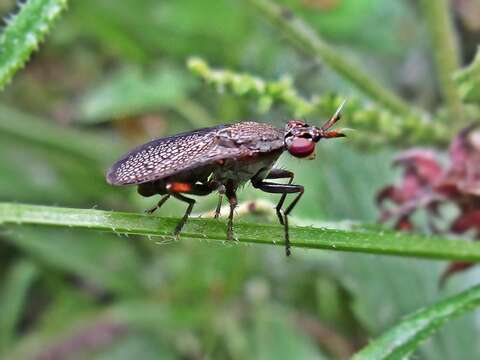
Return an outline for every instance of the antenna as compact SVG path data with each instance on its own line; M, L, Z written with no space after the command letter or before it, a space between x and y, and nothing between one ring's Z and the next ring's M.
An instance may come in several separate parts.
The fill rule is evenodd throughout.
M341 112L345 105L347 100L345 99L344 99L339 106L332 117L321 127L321 130L327 130L335 124L341 117Z

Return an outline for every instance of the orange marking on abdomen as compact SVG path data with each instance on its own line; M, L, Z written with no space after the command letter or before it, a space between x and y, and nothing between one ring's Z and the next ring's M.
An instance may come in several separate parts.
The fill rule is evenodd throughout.
M179 193L187 193L192 190L192 185L188 183L178 182L173 182L166 185L166 189L170 192Z

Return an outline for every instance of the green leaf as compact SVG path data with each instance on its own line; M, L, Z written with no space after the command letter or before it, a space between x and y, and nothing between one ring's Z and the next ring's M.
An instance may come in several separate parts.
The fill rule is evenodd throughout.
M12 268L8 273L1 289L0 306L2 313L0 317L0 354L7 349L14 338L16 327L22 315L22 309L26 299L27 293L37 276L37 269L35 265L29 261L23 260L14 264Z
M27 359L38 358L40 354L49 350L56 343L61 343L64 339L82 328L85 324L87 320L92 318L92 315L98 315L98 306L92 298L85 293L85 289L75 287L67 282L58 282L54 280L55 284L51 291L50 301L47 307L38 314L38 318L32 323L28 323L23 332L16 342L12 344L5 354L4 358L21 359ZM51 271L46 276L52 276Z
M451 279L445 288L439 290L438 283L439 277L445 267L445 263L413 259L385 257L380 257L375 255L361 256L350 254L336 255L328 258L328 273L340 282L350 295L351 299L351 309L355 317L361 324L370 338L375 338L401 320L407 314L411 313L427 304L431 304L464 290L478 283L479 268L477 268ZM478 356L480 349L475 342L478 332L474 317L466 316L449 323L418 349L418 357L425 360L448 360L452 358L468 358ZM325 261L323 267L318 265L319 271L325 272Z
M480 261L480 244L471 242L448 240L417 235L412 235L390 231L381 232L375 232L359 226L353 226L348 230L341 230L307 227L290 227L290 235L292 246L313 249L323 249L416 257L470 261ZM174 218L165 218L141 214L114 212L90 209L77 209L4 203L0 203L0 224L10 225L31 224L98 230L119 234L137 234L141 235L171 237L178 220ZM255 224L238 222L235 228L238 242L261 244L281 245L283 241L283 226ZM225 223L212 219L190 219L183 233L183 237L222 241L226 240Z
M65 205L76 206L101 202L109 199L113 200L117 194L112 193L113 188L109 187L104 180L104 173L107 166L111 164L122 151L121 146L105 137L91 132L61 127L45 119L34 116L0 104L0 198L6 201L16 201L50 203L61 203Z
M253 351L251 358L266 360L309 359L326 359L313 342L311 338L301 333L299 329L294 327L292 319L285 316L286 309L273 306L263 306L255 312L255 327L252 335Z
M109 348L98 354L89 354L89 357L94 360L125 360L136 359L149 360L164 359L166 360L179 358L174 352L164 344L154 337L148 334L140 333L133 333L122 339L113 343Z
M8 25L5 29L0 37L0 88L3 88L11 79L17 70L21 68L26 62L33 51L37 50L39 45L50 30L56 20L67 5L67 0L29 0L20 6L20 11L7 21Z
M17 110L6 105L0 104L0 132L7 134L12 137L21 139L30 143L38 145L47 149L69 154L82 159L94 162L96 164L104 164L113 159L121 152L118 146L112 141L107 141L105 137L90 132L61 128L44 119Z
M152 301L141 295L141 300L128 301L122 300L106 307L98 306L84 309L84 305L79 305L80 294L76 293L62 295L51 307L49 312L33 330L21 338L7 354L6 358L19 359L26 359L37 358L43 355L61 352L62 345L69 342L80 345L71 347L70 357L74 353L81 358L92 358L96 351L101 358L119 358L119 352L150 352L152 347L156 348L158 359L158 353L170 354L178 339L179 334L191 329L200 327L211 320L207 315L191 305L186 306L180 305L170 306L160 301ZM110 333L111 337L104 337L105 342L96 346L96 341L85 344L74 340L84 337L88 333L95 330L99 325L104 328L103 334ZM150 340L142 346L136 346L131 350L129 345L125 347L121 344L128 341L128 337L137 335ZM145 354L139 354L139 358L143 359Z
M5 240L18 247L43 262L53 267L76 275L93 285L112 292L127 295L132 295L141 292L141 287L139 279L140 271L140 263L133 248L129 244L116 237L110 236L86 236L80 232L72 230L56 231L47 228L37 229L30 227L23 227L4 235Z
M79 122L96 123L113 119L142 114L146 112L160 109L164 107L171 107L183 100L193 84L184 73L171 67L163 66L145 72L139 67L129 66L118 71L106 79L93 90L87 93L80 102L77 116Z
M351 360L390 359L403 359L409 355L417 348L419 344L425 340L447 321L480 305L480 286L476 286L455 296L420 310L410 315L379 338L374 341L354 356Z
M161 57L168 57L172 59L184 59L192 53L192 45L196 51L220 62L232 62L244 55L246 46L252 38L255 28L251 26L251 19L246 8L241 2L223 1L210 2L207 9L204 3L194 0L188 0L168 2L161 2L154 0L122 0L122 6L118 6L117 0L84 0L72 3L71 17L77 27L76 32L83 37L87 36L102 49L114 54L123 61L149 63Z

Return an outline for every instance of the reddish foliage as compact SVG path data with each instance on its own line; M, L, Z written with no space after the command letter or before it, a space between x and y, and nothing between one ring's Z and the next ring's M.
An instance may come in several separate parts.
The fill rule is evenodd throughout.
M401 182L396 185L390 185L380 190L377 196L377 202L381 211L380 221L393 221L396 229L407 231L414 230L414 225L411 218L414 212L420 209L424 209L428 215L430 228L436 233L441 231L434 225L434 219L440 216L438 210L439 206L446 203L455 205L459 211L458 215L452 220L450 225L444 232L459 234L472 231L476 240L480 240L480 131L476 131L474 125L463 130L455 137L450 146L448 163L443 167L436 152L426 149L411 149L400 154L394 161L394 165L403 167L403 174ZM453 274L468 268L473 264L464 262L456 262L449 265L442 277L442 282Z

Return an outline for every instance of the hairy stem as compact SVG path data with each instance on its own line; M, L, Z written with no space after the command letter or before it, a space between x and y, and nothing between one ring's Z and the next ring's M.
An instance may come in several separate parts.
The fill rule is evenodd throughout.
M23 67L32 52L36 50L61 13L67 7L67 0L28 0L21 5L18 13L7 20L7 25L0 37L0 89L4 87L11 79L17 70Z
M286 76L276 81L267 81L257 76L246 73L237 73L227 69L213 69L202 59L193 57L188 60L187 65L190 70L210 85L218 89L219 93L230 92L236 96L249 97L257 100L259 112L267 112L275 105L285 105L295 117L315 116L329 116L335 111L344 99L332 94L314 95L307 99L300 96L291 79ZM412 112L407 116L396 115L382 107L374 104L364 104L359 98L349 97L343 112L342 125L363 131L356 133L352 138L363 145L373 147L385 143L392 145L420 144L425 145L447 145L451 138L451 131L443 121L434 121L430 118L421 114Z
M459 51L455 32L450 14L450 1L446 0L421 0L420 3L429 29L434 55L438 77L442 93L445 99L450 115L456 120L460 122L464 119L464 115L463 108L459 92L453 78L454 74L460 67Z
M293 247L298 247L314 249L321 249L426 258L472 261L480 261L480 243L448 240L386 231L376 232L358 226L348 230L343 230L307 227L291 227L290 236ZM136 234L150 236L170 236L179 219L158 217L142 214L113 212L90 209L77 209L4 203L0 203L0 225L24 225L32 224L97 230L120 234ZM235 226L235 236L238 241L244 243L283 245L283 227L275 225L266 225L237 222ZM226 241L226 224L212 219L190 219L182 233L183 237L207 240Z
M391 91L375 81L367 74L360 71L358 66L351 63L339 54L337 50L328 44L311 28L305 22L293 15L291 11L276 4L270 0L248 0L259 12L287 35L295 45L298 45L313 56L322 60L338 73L374 100L377 101L396 113L405 115L411 112L409 105Z

